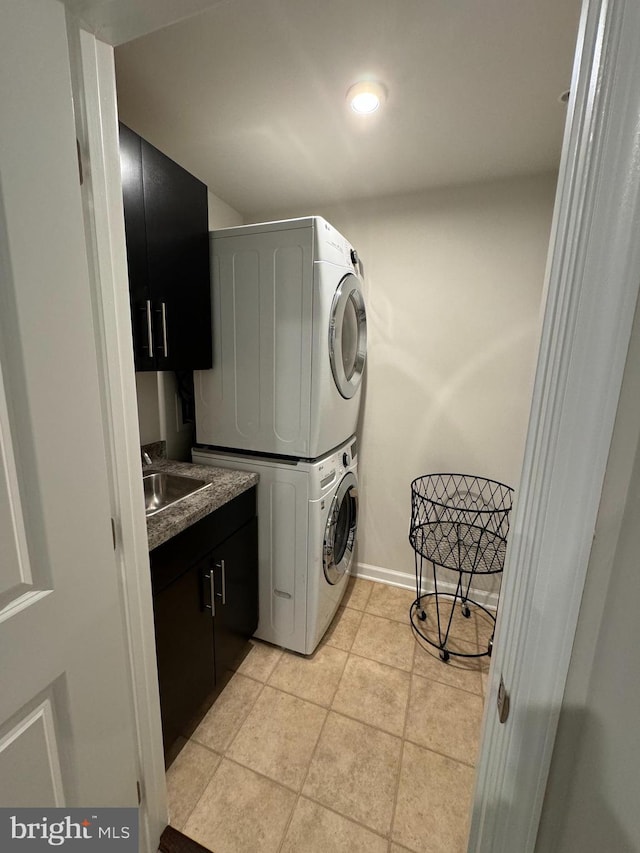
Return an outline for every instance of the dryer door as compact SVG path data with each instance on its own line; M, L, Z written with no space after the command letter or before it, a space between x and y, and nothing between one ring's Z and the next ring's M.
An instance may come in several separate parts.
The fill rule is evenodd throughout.
M335 383L341 395L346 399L353 397L360 385L366 358L366 311L360 282L356 276L349 272L341 281L335 293L331 308L329 334L329 350L331 367Z
M357 485L357 480L354 472L348 472L341 481L334 495L328 515L323 544L323 563L325 578L331 584L336 584L345 573L349 570L353 557L357 527L358 504Z

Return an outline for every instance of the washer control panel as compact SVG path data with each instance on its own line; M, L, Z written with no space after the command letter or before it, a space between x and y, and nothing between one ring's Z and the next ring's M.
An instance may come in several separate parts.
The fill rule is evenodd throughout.
M347 470L353 467L357 462L357 440L354 438L349 445L344 446L334 453L324 459L313 468L313 475L316 479L316 482L322 491L329 488L337 481L341 480Z

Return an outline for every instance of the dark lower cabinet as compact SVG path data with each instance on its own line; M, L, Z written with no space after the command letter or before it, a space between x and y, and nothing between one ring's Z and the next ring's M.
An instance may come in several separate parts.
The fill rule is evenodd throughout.
M184 727L213 694L215 687L215 672L214 641L211 620L211 611L206 608L206 589L203 581L208 567L208 561L202 561L189 569L154 597L154 612L157 659L164 746L166 752L184 731Z
M256 630L258 619L258 567L256 501L254 487L152 551L150 555L158 674L165 758L169 764L175 753L174 747L179 736L188 736L210 706L248 649L248 640Z
M252 587L254 579L254 556L257 552L257 519L253 518L215 550L211 557L211 570L213 574L213 590L215 606L214 621L214 632L216 655L216 681L220 684L225 683L234 671L234 665L242 655L246 645L246 637L251 636L257 627L258 617L258 604L257 595L247 598L247 589Z

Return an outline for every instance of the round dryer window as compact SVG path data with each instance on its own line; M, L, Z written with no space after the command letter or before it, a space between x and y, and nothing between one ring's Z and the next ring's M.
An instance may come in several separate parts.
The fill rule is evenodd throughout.
M357 527L357 481L354 472L348 472L343 478L335 492L329 512L325 531L323 549L323 564L326 580L331 584L336 584L349 568L353 557Z
M366 312L360 282L354 274L347 274L340 282L333 299L330 318L329 345L330 362L335 383L341 395L346 399L353 397L360 384L366 358Z

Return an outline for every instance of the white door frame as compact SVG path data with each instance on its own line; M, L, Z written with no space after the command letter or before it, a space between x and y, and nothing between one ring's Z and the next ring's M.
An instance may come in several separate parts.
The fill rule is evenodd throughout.
M121 186L113 47L97 40L68 11L67 22L77 127L84 169L83 202L99 366L99 376L110 483L111 513L115 523L114 535L120 572L122 607L129 650L129 672L136 733L140 808L139 812L140 852L157 852L161 833L168 823L165 773L158 687L149 556L143 492L135 378L132 343L125 236Z
M640 160L637 125L640 114L640 4L631 0L586 0L582 13L547 267L548 295L521 480L507 558L477 776L469 849L475 853L528 853L534 849L598 510L640 280ZM499 723L496 710L497 690L501 675L511 696L511 713L505 725Z
M640 279L640 168L635 127L640 110L640 5L630 0L584 0L549 253L547 305L522 475L507 560L478 771L469 849L475 853L528 853L534 846L584 582ZM102 312L106 371L104 392L117 504L141 764L146 794L144 805L158 828L166 814L163 768L158 760L159 744L157 691L148 677L153 671L153 633L145 530L138 472L138 440L122 214L117 193L119 181L112 49L94 40L83 53L88 128L92 177L101 190L94 192L97 255L96 296ZM511 694L511 715L504 727L497 722L495 699L501 673Z

